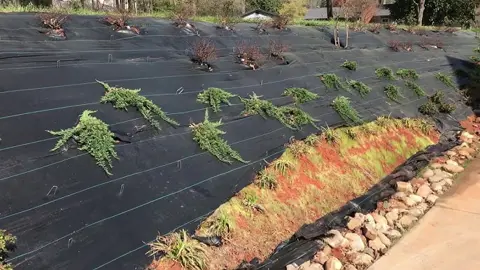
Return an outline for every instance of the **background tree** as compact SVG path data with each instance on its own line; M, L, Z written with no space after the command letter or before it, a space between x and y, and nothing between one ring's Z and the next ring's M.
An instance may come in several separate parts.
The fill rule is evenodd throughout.
M389 6L392 18L398 22L408 24L410 25L419 24L419 9L416 1L424 1L425 6L421 22L424 25L439 25L458 26L469 27L475 20L475 9L478 5L478 1L466 0L427 0L429 1L421 0L397 0L395 3Z
M417 22L419 26L421 26L423 21L423 16L425 8L425 0L418 0L418 2L414 0L415 5L417 5L417 11L418 9L417 15L418 13L418 18Z
M307 11L307 0L287 0L287 1L283 3L279 11L280 15L288 16L293 18L298 17L304 17Z
M279 0L247 0L247 3L250 9L261 9L265 11L276 13L278 12L283 3L283 1Z

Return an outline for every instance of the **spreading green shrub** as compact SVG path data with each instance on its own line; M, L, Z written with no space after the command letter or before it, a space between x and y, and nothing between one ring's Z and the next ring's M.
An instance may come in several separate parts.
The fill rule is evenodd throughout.
M197 99L198 102L205 104L211 107L214 112L218 112L221 111L220 106L223 103L229 105L231 105L229 99L235 97L236 95L230 93L222 89L218 88L211 87L198 94Z

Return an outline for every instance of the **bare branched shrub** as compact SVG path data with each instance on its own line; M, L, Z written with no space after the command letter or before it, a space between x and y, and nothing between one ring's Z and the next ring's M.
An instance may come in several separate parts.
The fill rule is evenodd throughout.
M217 57L217 50L215 45L212 41L205 39L200 39L193 44L192 48L193 56L193 60L200 63L200 64L205 63L207 63L216 59Z
M68 18L68 16L63 14L59 12L53 12L51 13L42 13L38 15L44 27L45 27L49 28L53 30L59 30L63 28L63 24L65 23Z
M254 29L260 34L268 34L267 29L272 27L272 23L269 21L261 21L260 23L259 21Z
M131 15L129 11L125 9L121 8L119 8L115 13L111 14L104 18L104 22L105 22L115 27L115 30L124 29L128 26L128 22L131 18Z
M453 33L458 31L458 29L454 27L446 27L444 31L448 33Z
M390 31L391 32L396 32L397 30L397 24L395 23L391 23L386 25L386 29Z
M272 27L280 30L284 30L288 24L289 24L292 18L291 16L285 15L281 15L277 16L272 20L271 25Z
M284 58L283 54L289 50L289 47L280 41L272 40L270 40L269 47L270 56L275 57L282 59Z
M380 30L382 26L380 25L382 24L376 23L378 24L373 24L368 30L373 33L378 34L380 33Z
M400 41L396 40L390 40L388 43L389 48L393 51L398 52L400 51L401 43Z
M264 57L261 51L259 46L254 43L250 43L245 41L240 41L242 42L237 43L236 50L237 56L241 63L248 66L254 70L256 69L263 64Z
M413 46L412 42L408 41L404 42L403 41L400 45L404 50L409 52L413 51Z

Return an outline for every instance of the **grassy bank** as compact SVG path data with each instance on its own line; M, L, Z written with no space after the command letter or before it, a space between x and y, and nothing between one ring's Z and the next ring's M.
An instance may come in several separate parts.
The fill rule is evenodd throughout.
M302 141L292 142L282 156L273 162L259 174L254 183L246 187L230 200L221 206L201 224L196 234L200 236L220 235L227 239L222 247L205 247L204 258L207 263L205 269L233 269L243 260L250 260L256 257L264 260L280 242L287 239L304 224L312 222L365 192L413 154L438 141L438 135L426 121L409 119L397 120L383 117L374 122L352 128L328 129L320 136L313 135ZM167 260L162 263L159 269L174 262Z

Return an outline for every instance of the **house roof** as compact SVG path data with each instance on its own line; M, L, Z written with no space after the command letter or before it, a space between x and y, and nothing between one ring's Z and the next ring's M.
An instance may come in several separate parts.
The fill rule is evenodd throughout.
M246 13L241 16L242 18L248 16L252 14L259 14L267 16L274 17L278 16L279 15L271 12L270 12L259 9L255 9L255 10L250 11Z
M327 8L325 7L323 8L314 8L308 9L304 19L327 19L328 17ZM382 8L378 8L376 12L375 16L390 16L390 10L388 9ZM344 17L342 10L340 7L333 7L333 14L338 14L339 17L342 18Z

